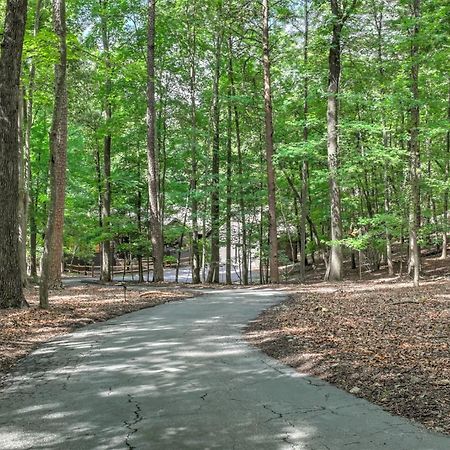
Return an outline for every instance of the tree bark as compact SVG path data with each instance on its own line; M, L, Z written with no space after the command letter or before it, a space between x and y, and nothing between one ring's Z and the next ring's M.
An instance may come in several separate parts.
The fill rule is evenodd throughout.
M226 284L232 284L232 275L231 277L232 261L231 249L232 241L231 216L232 204L232 127L232 108L230 99L229 98L227 108L227 141L226 164ZM229 95L231 98L231 88L229 91Z
M333 17L333 25L332 40L329 52L328 106L327 107L327 134L328 138L327 142L328 154L329 181L331 208L331 241L332 239L329 265L326 278L331 281L341 281L343 278L343 256L342 247L339 241L342 239L341 204L341 199L340 188L338 180L339 156L338 135L338 103L339 85L341 69L341 35L343 23L342 20L342 13L336 0L330 0Z
M198 215L198 202L197 195L198 173L197 136L197 116L196 93L196 45L195 8L195 0L192 3L192 13L191 15L192 23L189 30L190 46L190 110L191 132L191 178L190 182L191 198L191 213L192 233L191 238L192 242L191 253L191 261L192 283L197 284L201 283L200 272L199 234Z
M448 218L449 196L449 188L446 186L444 194L444 202L443 221L442 244L442 250L441 259L446 259L448 255ZM445 176L445 180L448 185L450 177L450 131L447 131L446 136L446 153ZM449 85L447 117L450 123L450 83Z
M155 148L156 115L155 98L155 16L156 12L155 3L156 0L148 0L148 28L147 81L147 140L148 174L149 201L150 215L151 237L153 251L153 282L159 282L164 280L164 247L159 202L158 163Z
M265 122L265 143L267 166L268 192L269 220L269 251L270 283L279 283L278 245L276 206L276 176L273 161L274 152L273 135L273 117L272 104L271 81L271 66L270 53L269 30L269 0L263 0L262 22L263 58L264 86Z
M31 58L29 73L29 78L28 89L25 90L25 109L24 107L25 117L24 123L25 129L24 133L26 184L27 199L26 209L26 213L30 223L30 274L32 278L37 278L36 238L36 222L35 218L37 203L37 192L33 192L32 185L33 175L31 169L31 136L33 123L34 105L34 95L36 68L34 58ZM40 29L41 17L42 0L37 0L35 10L35 14L33 32L33 37L36 37Z
M414 22L412 33L411 56L411 70L410 74L412 101L413 103L410 109L410 134L409 139L410 161L410 187L411 191L410 206L409 234L411 257L410 261L414 271L413 280L415 288L419 286L420 258L420 254L418 242L418 233L420 226L420 203L419 180L420 158L419 129L420 122L419 119L420 114L419 103L419 64L418 60L419 52L419 47L418 40L419 34L420 0L412 0L411 7L412 18Z
M1 48L0 63L0 202L0 262L0 308L21 307L25 301L23 293L21 273L19 263L20 258L18 216L19 182L19 175L18 171L19 163L18 118L19 98L19 88L21 61L27 9L27 0L7 0L6 10Z
M300 271L299 276L302 283L305 281L306 275L305 265L306 259L306 219L308 215L309 207L308 179L309 173L308 161L305 157L302 163L302 171L301 200L300 231ZM303 129L303 138L306 144L308 140L309 129L308 128L308 83L309 81L307 72L308 62L309 29L309 17L308 0L305 0L304 8L305 18L304 43L304 58L303 58L305 74L304 81L304 105L303 110L305 123Z
M248 285L249 281L248 256L247 241L248 241L247 234L247 227L245 209L243 178L243 163L241 139L240 124L239 111L237 106L234 102L234 119L236 138L236 143L238 163L239 187L239 211L241 224L242 236L242 285ZM236 97L236 90L234 78L233 57L233 50L232 39L230 36L229 41L229 66L228 70L229 74L230 88L231 96Z
M111 184L111 157L112 137L110 129L112 116L111 92L112 88L111 76L110 71L111 71L110 48L109 41L108 22L105 11L108 5L108 0L100 0L101 5L104 9L101 14L101 28L103 53L106 70L104 109L105 126L107 130L103 138L103 185L102 216L102 225L104 232L108 237L102 242L101 275L101 280L105 282L112 282L112 249L110 236L111 230L110 222L111 212L111 199L112 195Z
M55 67L55 96L52 125L50 136L50 194L47 224L42 261L42 267L40 289L40 308L48 308L48 289L61 287L61 267L63 252L63 236L67 154L67 91L66 78L67 64L65 0L53 0L53 22L55 34L58 38L58 44L59 60Z
M219 191L219 180L220 160L219 156L220 144L220 111L219 92L221 53L222 39L221 30L217 29L215 40L215 63L213 89L213 138L212 151L211 210L211 241L210 264L207 280L210 283L219 283L220 279L220 214ZM218 18L220 18L221 6L219 2Z

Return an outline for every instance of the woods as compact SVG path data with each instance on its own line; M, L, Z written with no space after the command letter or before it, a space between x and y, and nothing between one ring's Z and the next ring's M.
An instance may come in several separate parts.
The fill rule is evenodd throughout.
M61 288L62 273L69 265L92 266L94 275L106 283L114 280L114 266L137 268L139 281L160 282L173 279L166 267L174 266L173 280L197 283L255 283L304 282L317 276L335 282L373 272L392 277L407 276L416 287L425 275L422 259L434 254L448 259L450 146L449 47L449 5L441 0L281 1L151 1L145 2L97 0L7 1L0 2L2 26L0 116L0 210L0 307L16 307L24 304L23 287L29 280L40 281L41 308L48 308L48 290Z

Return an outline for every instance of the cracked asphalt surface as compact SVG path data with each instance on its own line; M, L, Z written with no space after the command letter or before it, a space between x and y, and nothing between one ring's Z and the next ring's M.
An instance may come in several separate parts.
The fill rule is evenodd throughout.
M241 340L241 329L262 310L284 299L286 294L271 290L234 290L206 292L200 297L129 314L102 324L96 324L48 343L22 361L0 391L0 446L1 450L24 449L170 449L280 449L336 450L345 449L368 450L377 449L400 450L450 450L450 438L429 431L404 419L392 416L378 407L316 379L304 376L264 355Z

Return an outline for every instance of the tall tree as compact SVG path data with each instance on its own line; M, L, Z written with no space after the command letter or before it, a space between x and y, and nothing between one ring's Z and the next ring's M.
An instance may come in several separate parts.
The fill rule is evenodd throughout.
M110 46L107 11L108 4L108 0L101 0L102 11L101 12L101 29L103 54L106 71L104 107L104 113L106 128L106 132L103 139L103 183L102 216L102 224L107 236L102 245L102 255L101 280L107 282L112 281L112 246L110 236L110 232L111 226L110 222L111 218L111 149L112 145L111 124L112 115L111 92L112 88L111 73Z
M149 201L151 236L153 251L153 282L159 282L164 280L164 247L159 199L158 163L156 151L156 114L155 81L155 18L156 13L155 0L148 0L148 7L147 60L147 147Z
M58 61L55 67L55 83L53 116L50 134L50 194L48 210L48 218L45 237L44 252L42 256L40 290L39 295L41 308L49 308L48 293L49 289L61 287L61 268L63 253L63 238L66 182L67 150L68 125L67 120L68 111L67 88L67 74L66 15L65 0L53 0L52 12L54 31L58 39Z
M276 211L276 177L273 159L274 154L273 129L273 115L272 102L271 79L271 61L270 50L269 27L269 0L263 0L262 5L262 27L263 57L264 87L265 127L265 150L267 166L268 197L269 219L269 251L270 283L279 283L278 246L277 220Z
M21 307L25 301L22 288L22 281L19 260L19 224L18 219L19 191L19 141L18 130L19 86L21 66L21 60L27 12L27 0L7 0L6 11L1 47L0 64L0 204L1 213L0 218L0 308L15 307Z
M344 6L340 4L339 0L330 0L332 16L332 37L329 51L328 68L328 91L327 114L327 141L331 211L331 238L332 242L331 246L330 257L326 279L333 281L340 281L343 277L343 255L342 246L340 242L343 236L342 230L341 209L341 196L340 187L338 179L339 161L339 148L338 129L339 107L338 99L341 70L341 43L343 27L351 12L356 4L356 0L354 0L348 10L344 9Z
M306 272L305 268L306 260L306 223L308 214L309 202L308 182L309 170L308 159L305 157L302 162L301 175L302 182L301 187L301 202L300 225L300 276L300 281L305 282ZM304 43L303 62L305 75L304 75L303 98L303 114L304 118L303 137L304 141L307 142L309 137L308 116L308 90L309 85L308 68L309 25L309 7L308 0L304 0Z
M420 158L419 130L420 120L419 91L419 30L420 8L420 0L412 0L410 5L411 9L411 16L413 23L411 34L411 68L410 77L412 101L410 109L410 134L409 139L410 161L410 221L409 225L410 253L410 265L414 271L413 278L414 286L419 287L420 255L420 251L418 243L418 233L420 226L420 193L419 180Z
M191 261L192 283L197 284L201 283L200 271L199 234L198 215L199 208L197 195L198 175L197 124L197 102L196 98L197 92L197 87L196 83L197 77L196 65L197 51L197 32L195 20L196 6L196 1L191 1L190 15L188 20L189 56L189 73L190 105L191 139L191 179L190 183L191 197L191 214L192 230Z
M213 125L212 161L211 174L211 182L212 186L211 191L211 243L210 264L207 281L210 283L219 283L220 279L220 202L219 193L220 159L219 151L220 149L220 108L219 89L221 60L222 32L219 24L221 13L221 0L218 0L218 7L217 20L214 49L214 68L213 91L212 119Z

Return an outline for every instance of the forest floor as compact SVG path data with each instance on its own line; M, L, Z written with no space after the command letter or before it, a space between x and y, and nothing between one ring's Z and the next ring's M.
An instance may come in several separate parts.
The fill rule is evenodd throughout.
M336 284L314 281L301 287L293 287L294 292L289 300L266 311L256 320L249 325L246 331L246 339L271 356L295 368L300 372L319 377L349 392L379 405L389 412L409 418L421 423L430 429L450 434L450 294L449 261L442 261L437 258L428 258L425 262L425 275L420 288L414 289L409 279L390 279L381 272L364 275L364 279Z
M138 291L127 289L125 301L124 289L121 285L115 286L89 285L91 286L77 285L67 287L60 291L53 291L50 296L50 309L46 310L40 309L38 303L38 289L34 287L26 290L26 296L30 308L4 310L0 310L0 375L7 373L17 361L27 355L41 344L57 336L95 322L105 321L111 318L141 309L152 307L172 301L176 301L193 297L193 294L182 290L171 289L167 290L142 290Z

